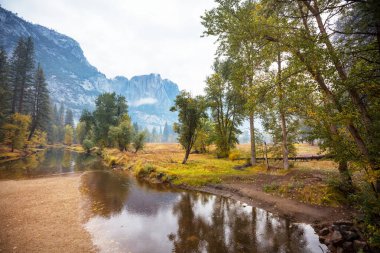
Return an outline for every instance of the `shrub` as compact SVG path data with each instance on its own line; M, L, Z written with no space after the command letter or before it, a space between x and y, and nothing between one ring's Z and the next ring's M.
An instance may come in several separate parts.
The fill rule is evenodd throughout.
M143 149L145 144L146 134L145 132L139 132L141 133L137 133L134 138L133 146L135 150L135 153L139 152L138 151Z
M240 158L240 156L241 156L239 151L238 150L234 150L232 151L231 151L228 157L229 157L229 160L234 161Z
M87 139L85 139L82 144L82 146L88 154L89 153L90 153L91 150L94 146L93 142L91 140Z
M156 172L156 170L154 166L150 164L147 164L142 167L137 168L136 174L137 176L143 178L141 177L145 177L149 175L154 172Z
M275 183L270 183L272 184L267 184L263 186L264 193L265 192L273 192L277 191L280 187L279 185Z

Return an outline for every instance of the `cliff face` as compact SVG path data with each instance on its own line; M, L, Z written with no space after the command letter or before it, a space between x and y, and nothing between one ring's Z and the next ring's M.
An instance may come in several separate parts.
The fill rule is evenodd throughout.
M169 111L175 97L179 92L178 85L169 80L163 78L158 74L152 74L132 77L130 80L123 76L119 76L113 79L107 79L105 75L99 71L87 61L78 42L67 36L45 27L28 22L20 18L15 14L0 7L0 43L10 55L18 40L22 36L32 37L35 44L35 51L36 61L40 63L44 69L51 97L54 103L64 103L66 107L72 109L77 120L83 108L93 109L95 99L101 92L114 92L125 96L128 102L129 108L133 121L137 121L141 125L149 127L158 126L163 126L165 122L172 123L176 120L176 114Z

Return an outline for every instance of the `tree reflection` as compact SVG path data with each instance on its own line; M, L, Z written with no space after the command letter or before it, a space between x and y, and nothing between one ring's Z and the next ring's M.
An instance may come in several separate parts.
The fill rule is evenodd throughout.
M120 174L120 175L115 173L103 171L95 171L93 172L82 174L80 189L85 198L84 208L86 212L85 220L95 215L99 215L103 217L111 217L111 215L120 213L122 210L127 199L129 189L128 178Z
M217 197L210 195L191 193L184 193L181 197L179 202L173 207L173 214L177 215L178 223L178 230L176 234L169 235L169 239L173 241L173 252L181 253L184 252L213 252L217 253L230 252L250 252L255 253L278 252L312 252L306 247L307 243L302 226L296 224L292 224L287 220L278 218L263 210L254 208L243 208L239 203L227 198ZM211 210L206 210L206 205L211 203ZM211 218L210 220L206 219L208 214Z

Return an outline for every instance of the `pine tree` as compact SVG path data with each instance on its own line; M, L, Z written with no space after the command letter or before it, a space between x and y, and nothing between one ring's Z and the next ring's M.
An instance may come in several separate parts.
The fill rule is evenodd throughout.
M61 103L58 113L58 120L57 124L61 126L64 126L64 121L65 111L65 107L63 103Z
M0 104L0 112L1 116L0 117L7 115L9 112L9 106L10 108L9 101L10 90L9 87L9 68L7 60L7 56L5 50L2 48L0 48L0 95L1 99Z
M164 142L168 142L169 140L170 130L168 125L166 121L165 123L163 133L163 137L162 141Z
M21 113L26 113L30 112L27 104L30 102L30 97L28 97L28 89L33 85L34 63L34 46L31 37L27 38L28 39L20 38L12 56L11 67L11 80L13 88L12 103L12 113L18 112Z
M71 125L69 126L74 127L74 123L72 110L68 109L66 110L65 121L65 125Z
M7 56L5 50L2 48L0 48L0 102L0 141L3 139L4 135L4 131L2 130L2 126L6 121L6 119L10 112L10 102L9 98L10 96L9 81L8 76L9 78L9 68L7 60Z
M50 119L49 114L50 107L49 106L49 93L43 70L39 64L38 66L35 75L32 89L29 91L32 99L31 104L30 112L32 121L30 133L28 139L29 140L31 139L36 129L47 130Z

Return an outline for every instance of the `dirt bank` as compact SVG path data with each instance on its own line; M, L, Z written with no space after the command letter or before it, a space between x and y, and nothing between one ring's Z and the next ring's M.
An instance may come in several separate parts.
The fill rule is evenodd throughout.
M260 190L256 189L255 185L240 182L238 183L226 183L214 185L209 185L200 187L180 186L181 188L200 191L223 196L244 202L252 206L264 209L270 212L289 219L295 222L303 222L315 225L328 224L338 220L352 220L353 211L346 208L320 206L302 203L294 200L278 197L264 192Z
M10 181L0 181L0 252L91 252L95 251L91 241L90 235L85 231L81 224L80 217L80 193L78 189L80 182L80 175L69 176L42 178L30 180Z

